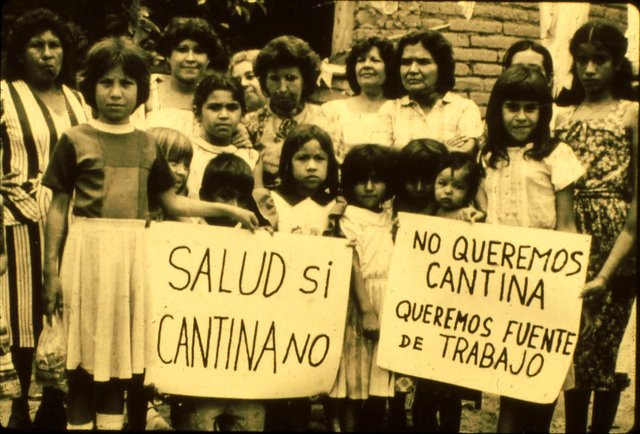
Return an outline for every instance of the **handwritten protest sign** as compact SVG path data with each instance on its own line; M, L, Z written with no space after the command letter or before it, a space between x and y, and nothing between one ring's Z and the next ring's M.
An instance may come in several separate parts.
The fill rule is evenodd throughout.
M147 356L146 382L154 384L161 392L208 397L260 399L308 396L329 391L337 374L342 347L350 278L352 253L343 240L299 235L257 233L227 228L164 222L151 225L149 237L149 302L147 316L146 352Z
M542 230L483 224L475 224L433 217L400 213L399 226L382 314L378 364L391 370L538 403L550 403L557 397L569 368L578 337L581 307L580 293L585 283L590 243L590 236Z

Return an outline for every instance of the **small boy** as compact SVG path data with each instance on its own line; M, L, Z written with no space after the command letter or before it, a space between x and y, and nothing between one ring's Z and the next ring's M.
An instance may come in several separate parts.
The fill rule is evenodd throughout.
M201 136L192 138L193 152L190 175L187 181L188 193L190 197L197 198L205 168L210 160L220 154L226 153L236 155L246 161L252 171L260 154L253 149L251 143L241 147L235 145L233 138L238 129L241 118L245 111L244 93L239 83L228 75L215 73L200 81L194 96L194 109L195 117L202 127Z
M171 400L171 419L173 428L179 431L212 431L263 431L265 415L264 405L261 401L240 399L191 397L185 396L174 396ZM204 170L201 187L197 190L201 200L227 204L258 211L252 196L254 184L252 172L248 164L241 158L236 155L226 153L222 153L209 161ZM237 225L235 221L222 217L204 218L208 225L232 227Z

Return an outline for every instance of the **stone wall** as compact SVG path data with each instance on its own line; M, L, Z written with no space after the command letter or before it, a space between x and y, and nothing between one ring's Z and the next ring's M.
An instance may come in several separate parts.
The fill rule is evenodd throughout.
M501 71L501 61L506 50L511 44L520 39L525 38L540 40L539 22L540 18L538 2L476 2L471 20L466 19L458 2L393 1L381 2L359 0L355 2L353 10L354 15L352 37L354 41L377 35L395 40L412 30L447 26L442 32L453 45L456 62L456 84L455 91L465 94L475 101L483 111L488 101L489 95L497 76ZM592 4L590 8L590 18L606 18L619 24L622 29L626 28L627 12L625 3L610 3L606 4Z

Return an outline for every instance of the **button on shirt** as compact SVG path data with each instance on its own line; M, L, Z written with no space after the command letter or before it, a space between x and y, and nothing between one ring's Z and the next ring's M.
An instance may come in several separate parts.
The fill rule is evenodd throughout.
M479 107L472 101L448 91L443 97L437 100L429 112L425 114L419 104L408 96L395 100L388 101L379 109L386 117L386 121L390 123L393 134L392 146L402 148L410 141L414 139L427 138L435 140L445 144L449 140L461 135L471 138L478 139L483 134L483 126Z

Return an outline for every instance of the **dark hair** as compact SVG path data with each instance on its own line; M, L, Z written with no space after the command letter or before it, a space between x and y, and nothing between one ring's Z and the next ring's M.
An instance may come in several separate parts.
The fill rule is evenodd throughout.
M351 49L345 61L346 75L349 84L355 95L360 94L361 88L356 77L355 67L359 57L364 56L373 48L377 48L384 63L385 74L386 78L383 84L383 92L385 97L390 98L397 96L398 88L395 78L397 77L396 66L396 58L394 46L390 41L375 36L355 43Z
M332 141L328 133L318 126L310 124L300 124L293 127L289 132L282 146L279 167L279 174L281 178L281 182L280 189L286 194L291 194L296 192L296 182L293 177L292 161L294 154L300 150L306 143L312 140L317 140L325 153L327 153L328 159L327 177L323 184L320 186L319 191L328 189L330 194L334 196L338 194L339 185L338 164L336 159Z
M320 72L320 59L317 53L303 40L297 37L289 35L284 35L273 39L265 45L258 55L254 67L254 72L258 77L264 94L268 97L268 92L266 84L267 73L274 68L289 67L298 67L301 73L303 84L301 97L304 100L312 94L316 87L316 82Z
M509 68L512 64L513 58L517 53L530 50L542 55L543 59L543 68L547 77L547 80L550 82L554 74L553 63L552 57L549 51L542 45L534 41L524 39L518 41L511 45L504 55L502 64L504 69Z
M147 130L147 133L151 134L154 139L161 150L166 160L170 162L175 162L184 160L189 167L193 157L193 147L188 137L179 131L172 128L155 127Z
M450 43L440 32L433 30L422 30L424 31L413 32L401 38L398 44L396 65L398 65L398 71L403 52L406 46L420 43L430 53L438 67L438 75L435 87L437 92L443 94L454 88L455 84L455 61L453 55L453 49Z
M193 100L193 109L197 118L202 115L202 107L211 93L217 90L225 90L231 92L233 99L239 103L243 114L245 111L245 101L244 92L238 81L233 79L229 74L215 73L201 80L196 89Z
M91 47L86 57L81 81L79 87L86 101L92 108L97 109L95 96L97 83L108 71L117 66L121 66L125 74L135 80L137 85L137 94L136 107L146 102L149 96L150 86L150 78L147 53L127 37L120 36L102 39Z
M571 72L573 76L571 89L558 98L558 103L563 106L580 104L584 99L585 92L577 73L575 58L578 48L581 44L590 43L610 54L614 67L614 71L610 86L614 98L633 100L632 79L632 68L629 60L625 57L628 43L623 33L612 23L602 20L593 20L586 23L577 30L570 41L569 50L573 58Z
M252 198L252 193L254 186L254 178L250 167L243 159L233 154L227 153L221 153L209 161L204 171L199 193L199 197L203 200L209 200L216 190L222 187L232 187L238 190L242 197L248 199Z
M397 171L401 182L417 178L424 178L433 181L438 173L437 169L441 159L447 152L445 145L438 141L424 138L411 140L406 146L401 149L397 157Z
M39 8L27 12L16 19L8 36L7 43L2 47L6 52L6 79L10 81L25 79L27 74L24 57L27 45L30 39L38 34L50 31L60 39L63 54L61 71L55 81L57 85L64 84L75 88L75 77L72 69L74 54L74 46L70 28L58 15L48 9Z
M467 190L465 196L465 205L470 204L476 196L483 174L482 168L478 163L475 156L469 153L455 152L451 152L444 155L440 162L437 173L438 174L447 169L454 171L462 169L466 167L469 169L465 180L467 184Z
M205 19L193 17L174 17L165 28L158 45L158 52L167 58L171 56L172 51L184 40L189 39L196 41L207 54L210 63L215 70L222 72L226 71L228 67L228 55L225 48L212 27Z
M516 64L504 71L498 78L491 93L486 112L487 136L486 144L481 151L481 158L488 158L487 164L494 169L500 160L509 161L508 153L506 149L511 139L504 125L503 112L503 103L507 100L515 100L534 101L539 104L539 117L538 122L529 139L533 144L533 148L526 151L524 155L535 160L540 160L549 155L556 145L556 140L551 140L550 129L550 123L552 115L552 96L546 80L540 69L529 65Z
M393 186L395 162L393 151L389 147L373 144L366 144L354 147L347 153L341 166L342 184L342 193L348 203L355 203L354 188L358 183L365 182L372 178L382 181L386 184L386 192L383 198L385 200L389 199L393 194Z

